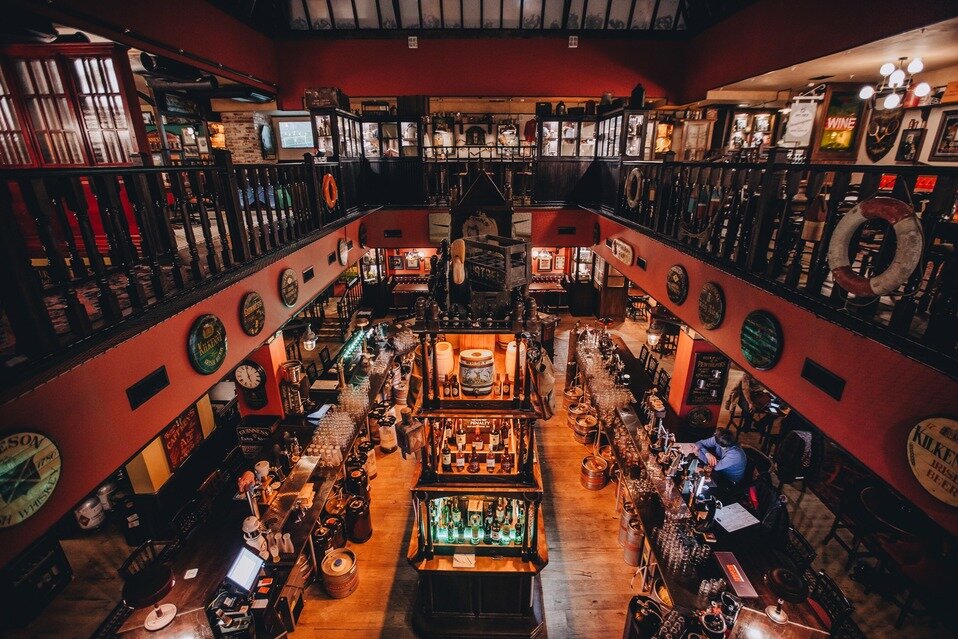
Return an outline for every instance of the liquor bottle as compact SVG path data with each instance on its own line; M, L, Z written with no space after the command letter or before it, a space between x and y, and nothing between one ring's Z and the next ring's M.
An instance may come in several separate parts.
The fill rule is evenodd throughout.
M490 433L490 437L489 446L490 450L494 451L498 450L500 443L500 430L499 426L498 421L494 421Z
M457 507L452 510L452 523L458 527L462 522L462 513Z
M450 378L448 374L444 375L443 388L443 395L446 397L450 397L452 391L451 388L451 383Z
M451 472L452 468L452 458L451 451L448 445L448 442L445 442L442 449L442 470L445 472Z
M493 521L491 528L491 533L490 535L492 544L499 544L501 540L501 527L499 521Z
M464 470L465 466L465 454L464 447L457 449L456 456L456 468L460 471Z
M495 516L496 520L502 522L505 518L506 502L505 498L500 497L497 501L496 506L496 511Z
M509 450L508 443L504 446L500 464L503 472L508 473L512 472L513 462L512 456Z
M502 387L503 389L500 373L497 373L494 385L494 393L496 397L501 397L502 393Z
M482 450L484 444L484 440L479 427L476 427L474 433L472 440L472 444L474 449L478 451Z
M463 450L465 449L467 442L467 434L461 420L459 420L456 431L456 444L458 449Z
M501 528L500 537L500 544L506 546L511 542L512 530L512 526L508 523L504 523Z
M496 459L496 453L491 448L486 454L486 468L489 473L493 473L495 471Z
M455 445L455 440L452 428L452 423L450 419L447 418L443 420L444 428L443 437L446 443L450 445Z
M450 543L455 543L457 539L457 529L450 520L447 524L447 538Z
M451 385L451 389L452 397L460 397L460 387L458 377L454 374L452 377Z
M482 536L480 526L477 524L473 525L471 533L471 543L474 545L478 545Z
M479 460L478 455L474 447L469 461L468 472L471 473L479 473Z
M502 388L502 395L505 397L511 397L511 393L510 376L506 373Z

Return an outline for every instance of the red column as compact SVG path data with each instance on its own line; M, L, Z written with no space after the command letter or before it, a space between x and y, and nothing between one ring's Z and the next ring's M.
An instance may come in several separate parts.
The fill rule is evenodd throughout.
M684 330L679 332L679 339L676 354L675 364L672 375L668 400L670 405L680 417L684 418L691 410L700 406L705 406L711 413L710 426L716 426L724 396L725 382L717 390L717 397L706 404L695 404L689 403L697 355L704 353L716 353L725 357L722 353L706 340L696 334L695 339ZM725 377L727 379L727 371Z
M265 369L267 377L266 382L267 398L268 402L263 408L257 409L249 408L241 389L237 388L239 396L239 406L240 414L244 416L251 415L278 415L285 418L279 387L280 376L279 371L282 364L287 361L284 340L281 332L278 332L271 342L264 345L252 352L247 359L254 361Z

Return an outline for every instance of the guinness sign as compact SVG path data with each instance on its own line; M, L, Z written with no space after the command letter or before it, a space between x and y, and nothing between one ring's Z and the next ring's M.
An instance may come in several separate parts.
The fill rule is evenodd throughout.
M906 446L909 465L917 480L932 496L953 507L958 506L958 420L944 417L932 417L921 421L910 432Z

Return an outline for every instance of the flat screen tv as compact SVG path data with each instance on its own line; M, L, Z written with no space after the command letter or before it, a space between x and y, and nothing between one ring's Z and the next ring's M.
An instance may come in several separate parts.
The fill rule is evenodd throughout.
M308 116L273 117L273 123L276 133L277 156L279 160L288 160L301 161L304 153L308 152L315 153L315 141L311 122Z

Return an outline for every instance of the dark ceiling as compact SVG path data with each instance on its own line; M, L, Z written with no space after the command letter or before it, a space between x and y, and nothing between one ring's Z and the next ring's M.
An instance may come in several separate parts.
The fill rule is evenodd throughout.
M684 37L699 32L748 4L753 0L208 0L213 4L262 32L272 35L300 36L316 33L346 37L373 37L394 36L404 32L446 36L469 35L532 35L536 33L602 34L615 37Z

